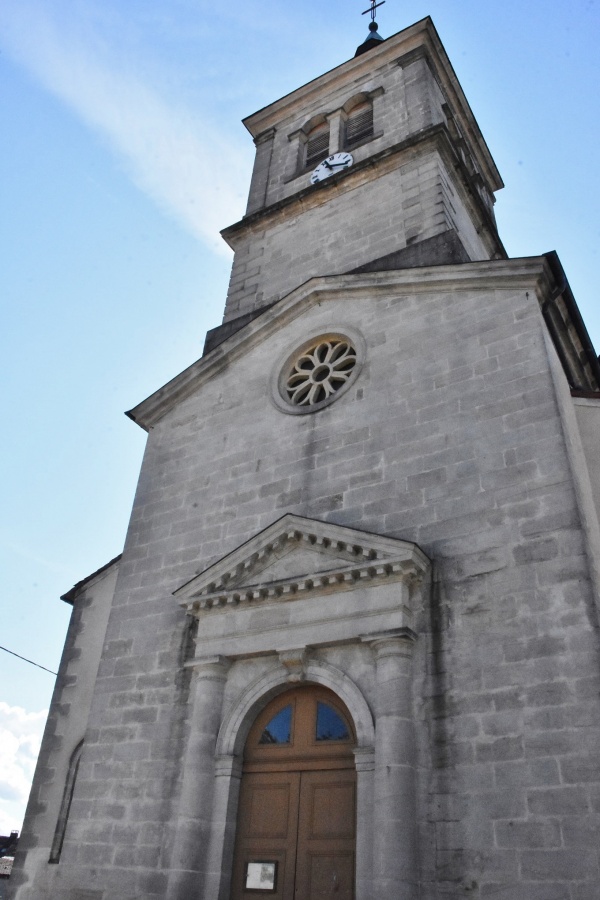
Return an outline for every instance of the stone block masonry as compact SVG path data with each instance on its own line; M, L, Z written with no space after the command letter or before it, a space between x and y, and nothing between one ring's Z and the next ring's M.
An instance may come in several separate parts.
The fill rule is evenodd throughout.
M330 294L222 368L196 393L163 418L151 431L106 639L72 821L63 852L73 878L102 863L104 896L125 897L123 882L147 896L164 896L160 873L170 862L169 820L181 788L181 760L186 744L189 677L182 668L189 625L172 594L175 589L281 516L282 510L417 542L437 566L432 600L416 611L414 708L423 896L522 897L581 897L598 885L598 847L590 846L600 813L598 692L600 688L595 619L577 509L534 291L500 289L415 292L364 290ZM368 345L363 370L351 391L322 412L304 416L284 415L269 399L273 364L313 332L333 326L360 329ZM368 698L374 689L368 678L361 686Z
M74 588L75 609L28 814L25 864L18 863L13 900L229 900L239 793L246 737L260 710L279 692L304 681L335 693L354 723L357 825L355 900L492 900L599 900L600 707L598 467L594 453L600 371L556 257L507 260L493 220L493 193L503 184L432 23L428 18L245 119L258 148L246 218L222 232L236 252L223 327L211 336L205 356L129 413L150 433L122 561ZM303 415L285 405L283 365L336 333L354 344L356 363L333 402ZM353 149L353 165L313 187L302 147L312 126L329 126L329 152L344 148L344 118L354 107L372 112L373 131ZM313 371L331 387L335 374L321 362Z
M304 208L289 207L275 214L267 229L260 219L235 240L236 253L230 281L225 317L227 321L278 300L312 276L348 271L404 247L413 242L425 240L453 229L458 233L469 256L472 260L485 259L489 256L467 213L464 201L447 172L446 163L433 147L430 154L391 167L374 182L356 175L356 186L350 190L347 185L326 185L327 190L311 199L311 216L306 216Z

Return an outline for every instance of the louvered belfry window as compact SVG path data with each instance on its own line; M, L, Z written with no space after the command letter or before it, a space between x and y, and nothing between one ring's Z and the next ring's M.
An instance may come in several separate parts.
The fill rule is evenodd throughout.
M310 167L315 166L328 156L329 150L329 126L325 123L314 128L309 134L306 144L306 167Z
M363 103L351 111L346 121L346 145L351 146L372 136L373 134L373 108L371 103Z

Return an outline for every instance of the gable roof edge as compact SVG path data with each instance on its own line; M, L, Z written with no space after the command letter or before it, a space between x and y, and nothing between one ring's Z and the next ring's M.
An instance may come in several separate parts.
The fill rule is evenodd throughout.
M434 266L358 274L337 274L311 278L274 303L267 311L243 327L125 414L148 432L178 403L186 399L204 383L225 369L230 363L280 326L300 315L305 304L331 298L334 293L367 290L376 295L400 288L414 294L434 290L485 290L493 280L493 288L522 286L527 289L549 283L552 277L547 260L543 256L503 260L490 260L442 266Z

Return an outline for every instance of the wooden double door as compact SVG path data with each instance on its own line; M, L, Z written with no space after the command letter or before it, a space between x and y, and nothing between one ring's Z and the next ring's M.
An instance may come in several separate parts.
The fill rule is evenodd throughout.
M332 692L318 686L306 686L285 692L272 701L257 718L247 738L239 805L231 900L260 900L268 898L279 900L354 900L356 823L356 775L353 752L355 737L352 722L347 710Z

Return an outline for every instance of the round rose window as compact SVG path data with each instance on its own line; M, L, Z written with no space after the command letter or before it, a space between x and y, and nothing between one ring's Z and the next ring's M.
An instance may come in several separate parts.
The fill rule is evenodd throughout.
M282 412L299 415L313 413L332 403L349 389L358 376L365 358L366 346L363 336L354 328L344 328L344 331L332 330L316 334L279 359L271 373L271 395L275 404Z
M350 379L357 362L356 352L349 340L331 338L316 343L302 352L295 360L285 380L285 392L290 403L296 406L314 406L328 399L338 392Z

